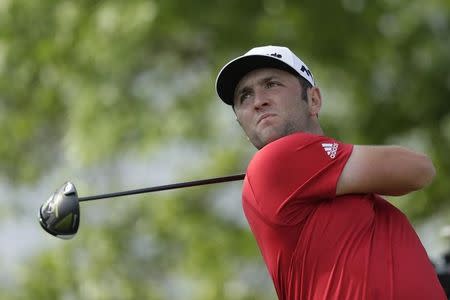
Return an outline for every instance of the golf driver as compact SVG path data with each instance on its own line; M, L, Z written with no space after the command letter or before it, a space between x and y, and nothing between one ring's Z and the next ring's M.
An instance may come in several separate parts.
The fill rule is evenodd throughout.
M212 184L232 181L243 180L246 174L237 174L228 176L178 183L152 187L98 195L82 197L78 197L77 191L73 183L67 182L52 194L48 200L40 207L39 214L39 221L44 230L53 235L59 238L66 239L71 239L77 233L80 220L80 215L79 202L101 199L152 192L196 186Z

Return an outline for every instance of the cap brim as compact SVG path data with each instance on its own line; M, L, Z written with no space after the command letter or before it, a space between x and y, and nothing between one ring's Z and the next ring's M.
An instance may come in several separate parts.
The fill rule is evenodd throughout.
M291 73L297 76L299 75L297 71L284 62L274 57L263 55L250 55L237 58L223 67L218 76L216 82L216 89L217 93L222 100L224 102L229 105L233 105L235 88L241 79L248 73L256 69L263 68L277 68Z

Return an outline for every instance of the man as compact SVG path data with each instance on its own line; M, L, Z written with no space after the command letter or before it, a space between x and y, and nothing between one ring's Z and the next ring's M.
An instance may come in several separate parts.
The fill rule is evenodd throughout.
M427 186L436 174L433 165L428 156L397 146L367 146L346 144L324 135L318 120L322 102L321 94L308 67L288 48L273 46L256 47L225 65L217 76L216 89L219 97L234 110L237 120L253 145L259 149L249 164L243 186L243 209L275 286L279 299L351 300L358 299L446 299L431 263L417 235L407 219L401 212L379 195L403 195Z

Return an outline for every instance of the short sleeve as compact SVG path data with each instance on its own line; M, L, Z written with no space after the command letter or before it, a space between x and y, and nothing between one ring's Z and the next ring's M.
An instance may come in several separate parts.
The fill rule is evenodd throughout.
M336 186L340 175L351 153L353 146L335 140L328 137L303 133L296 133L277 140L267 145L255 154L248 167L245 190L248 195L243 195L244 199L269 221L281 224L294 224L302 221L306 215L314 210L314 206L320 202L334 198L336 194Z

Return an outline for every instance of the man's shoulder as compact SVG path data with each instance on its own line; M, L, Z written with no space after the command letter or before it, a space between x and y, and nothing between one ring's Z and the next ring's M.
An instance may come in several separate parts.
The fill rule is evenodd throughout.
M317 147L319 151L323 148L328 146L329 143L332 146L335 141L333 138L322 135L318 135L309 133L302 132L298 132L280 138L268 144L261 149L257 152L256 152L251 161L250 164L258 163L262 160L266 160L275 161L284 157L289 157L290 154L297 153L309 146L317 144Z

